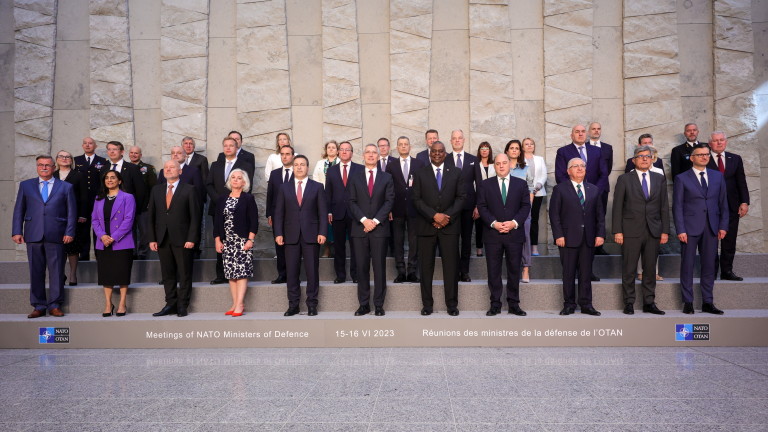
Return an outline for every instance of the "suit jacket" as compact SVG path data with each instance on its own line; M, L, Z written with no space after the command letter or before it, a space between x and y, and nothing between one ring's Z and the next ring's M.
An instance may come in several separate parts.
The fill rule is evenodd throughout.
M171 246L182 248L185 242L192 242L198 245L200 238L200 223L202 210L197 198L198 194L193 186L180 182L174 194L169 208L166 208L166 184L158 184L152 189L148 208L150 223L150 228L147 233L149 242L163 243L167 235Z
M44 203L41 196L39 185L39 176L21 182L19 188L14 207L12 226L12 235L23 235L25 242L34 242L63 243L63 236L75 236L77 216L77 204L72 185L64 181L55 179L52 187L50 187L48 201Z
M692 151L692 147L687 146L687 142L684 142L672 149L670 159L672 178L674 182L678 175L692 168L692 164L690 161L690 155Z
M326 235L328 230L327 203L323 186L319 183L307 178L305 187L302 192L302 205L299 206L296 195L295 178L279 187L276 199L273 227L275 236L283 236L285 244L296 244L300 242L310 244L316 244L318 235Z
M428 165L431 163L429 155L429 149L425 149L417 153L416 158L417 159L418 159L424 163L424 165Z
M477 193L477 206L483 226L483 241L487 243L525 243L525 230L523 225L531 210L530 194L527 183L523 180L510 176L507 192L506 204L503 202L497 175L482 181L479 185ZM489 225L495 221L501 222L515 220L518 224L518 228L503 235Z
M604 162L604 164L607 169L607 173L609 176L613 166L613 161L614 155L612 145L601 141L600 141L600 147L598 147L601 152L601 158ZM609 188L604 190L605 192L610 190ZM592 146L591 142L587 141L591 144Z
M390 163L397 160L398 158L392 156L388 156L387 159L386 165L385 164L385 169L382 170L381 167L381 157L380 155L377 163L377 167L379 170L380 171L386 171L386 167Z
M85 178L81 172L72 168L65 179L61 179L59 170L54 171L53 176L58 179L65 181L72 185L76 200L77 206L77 217L88 218L90 215L88 208L89 208L88 199L88 190Z
M90 165L87 164L86 156L83 154L74 158L74 168L81 172L85 179L89 199L88 214L90 214L95 197L101 189L101 182L100 177L102 168L107 164L107 160L103 157L94 154Z
M464 210L471 210L475 208L476 202L475 167L479 164L477 157L466 152L464 152L464 157L462 163L462 167L461 174L463 179L465 190ZM448 167L455 167L454 153L452 152L447 154L445 161L445 165Z
M284 183L284 172L285 168L281 167L272 171L270 174L267 187L266 207L266 217L273 217L275 208L277 195L280 188ZM293 172L292 169L289 178L289 183L293 178Z
M202 206L205 202L205 197L206 191L203 177L200 171L195 167L185 164L180 175L180 182L187 184L192 185L198 194L198 203ZM167 184L164 175L164 169L159 171L157 184Z
M739 155L728 152L723 152L725 168L724 177L726 185L726 192L730 214L737 214L739 206L743 203L750 204L749 193L742 159ZM708 168L719 171L717 165L717 159L714 155L709 161Z
M349 209L354 220L349 234L353 237L364 237L368 235L372 237L390 237L390 224L388 216L394 203L394 186L392 176L380 170L376 173L372 196L368 192L368 180L369 173L365 169L360 173L355 175L348 184L348 188L350 196ZM359 220L363 218L379 220L379 225L369 233L364 233L364 227Z
M442 189L438 190L436 178L431 164L414 173L413 200L419 215L416 233L420 236L432 236L437 235L438 229L431 224L436 213L442 213L451 217L448 225L440 230L446 234L459 235L461 228L459 221L460 213L463 208L466 192L462 173L454 167L447 167L444 162L442 176Z
M403 173L399 158L397 158L387 166L387 172L392 176L395 196L395 200L391 210L393 217L401 218L410 217L416 217L418 214L413 204L412 196L413 174L425 166L422 160L410 157L409 162L409 179L407 182L403 177Z
M137 213L143 212L146 207L147 201L148 191L146 190L145 183L138 166L126 161L123 161L121 169L122 183L122 190L135 196ZM105 165L102 167L100 176L102 176L111 169L111 162L107 160Z
M674 183L673 206L673 215L677 233L684 233L694 236L702 235L708 225L712 235L717 235L719 230L728 230L729 216L725 181L718 170L706 169L708 186L706 196L697 175L692 169L679 174Z
M633 158L629 158L626 162L625 173L627 173L635 169L635 164L634 166ZM657 159L653 164L653 166L660 169L665 173L665 177L666 175L663 162L661 158L657 158Z
M255 158L254 154L248 151L241 147L241 148L237 154L237 158L243 160L251 165L255 167ZM217 157L217 161L221 161L225 159L225 155L221 151ZM251 179L251 183L253 184L253 179Z
M566 247L580 247L584 238L590 247L594 247L596 237L605 238L605 221L602 200L599 196L603 193L598 187L587 182L583 182L585 199L584 208L580 204L577 192L569 178L568 181L560 183L554 187L550 200L550 207L549 212L551 227L554 239L565 237Z
M666 179L662 174L649 171L647 178L649 185L649 199L645 198L637 172L630 172L619 176L615 187L613 203L613 233L622 233L626 237L640 237L646 227L654 238L659 238L662 233L669 234L670 230L668 197Z
M363 172L364 168L362 165L350 161L348 169L348 180L347 187L344 186L342 175L342 162L338 163L327 170L326 177L325 193L327 202L328 213L332 214L334 220L344 219L348 213L349 191L349 179L354 175L358 175Z
M608 177L610 173L610 168L606 165L600 149L586 142L587 164L585 181L597 186L602 192L609 191ZM581 157L573 142L558 149L556 155L555 177L558 184L570 180L567 171L567 165L569 160Z
M226 167L226 160L222 161L218 160L211 164L209 173L206 179L206 191L212 203L217 203L220 195L228 195L229 191L226 187L225 171ZM243 159L237 158L231 169L241 169L245 171L251 179L254 175L254 166L244 161ZM209 215L214 215L216 206L211 204L208 211ZM253 191L253 183L250 191Z
M258 233L258 208L254 196L246 192L242 192L236 203L232 216L233 222L233 230L240 238L248 238L249 232ZM220 194L216 202L214 218L213 237L220 237L221 241L226 239L224 210L229 196L228 194Z
M208 176L209 172L209 165L207 157L197 153L193 153L191 160L189 165L196 168L200 172L203 183L205 182Z
M144 183L148 194L157 183L158 174L154 166L143 161L139 161L136 165L138 167L141 174L144 180Z
M109 220L105 220L104 215L104 205L107 198L95 201L91 217L93 229L96 237L95 249L104 250L105 247L101 238L106 232L105 228L109 223L110 231L110 236L115 240L112 246L112 250L134 249L134 241L132 233L132 229L136 211L135 202L135 198L130 194L123 191L119 191L113 204Z

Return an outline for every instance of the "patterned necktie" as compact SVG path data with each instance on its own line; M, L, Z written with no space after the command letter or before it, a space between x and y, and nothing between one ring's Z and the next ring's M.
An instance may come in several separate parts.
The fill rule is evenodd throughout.
M705 173L700 171L701 185L705 195L705 197L708 191L708 185L705 177Z
M456 167L460 170L463 168L462 155L460 152L457 156L457 160Z
M116 170L115 171L117 170L117 167L116 169L117 165L118 164L114 163L112 165L112 170Z
M381 164L381 170L384 171L386 170L386 158L381 158L380 162Z
M725 171L725 169L724 164L722 160L722 154L718 154L718 169L723 175Z
M403 174L404 181L406 182L407 185L409 174L409 161L407 157L404 161Z
M346 188L347 185L348 176L347 173L347 166L345 163L343 166L343 173L342 177L343 183Z
M581 184L578 184L577 187L577 193L581 206L584 207L585 201L584 195L582 192L581 188Z
M48 201L49 196L48 191L48 181L42 181L41 196L44 203Z
M297 196L297 201L299 206L303 205L302 204L302 181L298 181Z
M647 179L646 180L647 173L642 173L642 186L644 197L645 195L646 200L649 199L649 189Z
M587 161L586 155L584 151L584 146L580 146L579 149L580 156L582 160L586 163Z
M289 169L285 169L285 172L284 181L282 182L286 183L288 182L290 178L289 175Z
M170 206L172 200L173 194L173 184L169 184L168 186L168 190L166 196L166 208L168 209Z
M436 173L436 181L438 186L438 190L441 190L442 188L442 180L441 169L439 168L437 168Z
M506 178L503 178L501 179L502 183L501 191L502 201L504 205L506 204L507 194L507 190L505 182Z

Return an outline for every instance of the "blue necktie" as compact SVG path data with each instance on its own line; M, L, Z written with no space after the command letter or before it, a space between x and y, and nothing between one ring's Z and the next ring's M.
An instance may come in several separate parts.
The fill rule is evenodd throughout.
M708 191L708 185L705 177L705 173L704 172L700 172L701 181L701 185L704 192L705 197L706 196Z
M646 199L646 201L649 197L649 190L647 181L646 177L647 173L642 173L642 187L644 195Z
M580 156L582 160L583 160L586 164L587 160L584 150L584 146L580 146L579 149Z
M49 182L45 181L40 182L42 183L41 194L43 202L45 203L47 202L49 197L48 188L48 183Z
M436 171L436 179L438 187L438 190L441 190L442 183L442 179L441 170L439 167Z
M461 156L463 156L459 153L457 156L457 161L456 166L459 170L463 169L463 164Z

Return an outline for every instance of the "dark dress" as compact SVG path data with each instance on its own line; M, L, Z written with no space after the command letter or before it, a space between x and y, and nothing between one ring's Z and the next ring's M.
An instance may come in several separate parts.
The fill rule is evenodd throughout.
M101 250L95 250L97 260L98 280L98 284L102 286L126 286L130 284L130 280L133 260L133 249L113 250L111 245ZM104 217L106 221L110 220L114 203L114 199L105 198L104 209ZM107 235L111 235L110 223L105 223L105 231Z
M253 261L252 250L242 250L247 239L239 236L234 230L234 225L233 216L235 208L238 202L238 198L228 197L224 209L224 227L225 237L223 240L223 261L225 278L231 280L249 278L253 276Z
M76 200L77 212L78 219L82 217L87 219L90 215L87 209L88 192L86 183L83 174L75 169L71 169L66 178L60 178L60 171L56 170L53 175L56 178L67 182L72 185ZM91 226L88 224L80 224L78 221L78 230L72 242L64 245L64 251L67 256L75 255L79 255L83 246L81 240L82 232L90 232L90 230L81 230L79 225L84 225Z

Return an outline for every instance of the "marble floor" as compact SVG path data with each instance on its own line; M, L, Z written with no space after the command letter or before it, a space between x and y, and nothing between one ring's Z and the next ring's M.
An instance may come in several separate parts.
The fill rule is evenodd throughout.
M485 348L279 349L114 350L0 350L0 431L48 430L65 431L577 431L768 431L768 348L659 348Z

